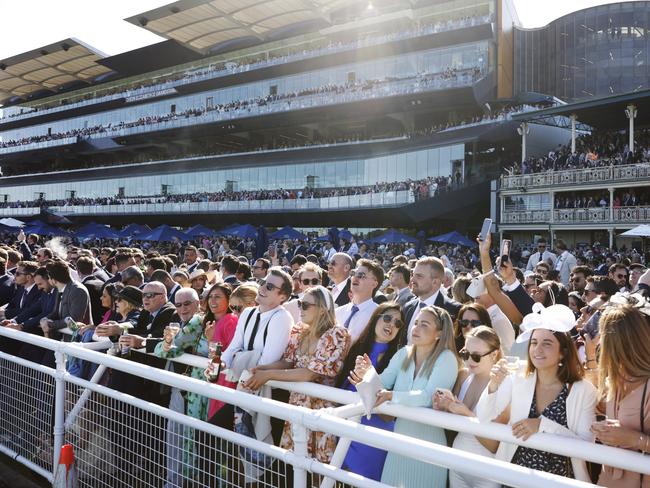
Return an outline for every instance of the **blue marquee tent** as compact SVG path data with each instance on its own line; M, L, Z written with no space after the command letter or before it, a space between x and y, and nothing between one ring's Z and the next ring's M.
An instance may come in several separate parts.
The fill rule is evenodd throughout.
M387 244L410 243L417 243L417 238L401 233L393 229L391 229L379 236L369 240L370 242L380 244Z
M455 245L459 245L467 247L476 247L477 243L469 239L456 231L453 231L448 233L441 235L429 238L428 240L433 242L450 244Z
M294 240L298 239L302 240L306 240L307 236L300 232L290 226L286 226L269 235L269 239L287 239Z
M139 240L154 241L165 241L167 242L176 240L181 241L186 241L187 239L186 235L181 231L165 224L158 226L149 233L138 235L137 238Z
M199 237L211 237L217 234L215 231L200 224L198 224L186 230L185 233L186 236L191 239Z
M222 230L219 234L228 236L237 237L243 239L251 239L257 237L257 228L249 224L245 224L226 230Z

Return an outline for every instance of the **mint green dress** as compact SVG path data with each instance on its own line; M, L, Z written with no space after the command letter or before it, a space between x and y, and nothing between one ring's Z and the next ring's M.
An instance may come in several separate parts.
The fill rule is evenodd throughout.
M412 360L407 370L402 370L402 364L411 345L401 349L394 355L386 369L379 375L385 388L394 391L391 403L416 407L432 407L432 396L437 388L451 389L455 383L458 371L458 363L453 353L447 350L442 352L434 364L431 374L427 376L419 375L414 379L415 364ZM389 452L382 473L381 482L400 488L446 488L448 469L421 462ZM446 445L444 429L399 418L395 424L394 432L431 442Z

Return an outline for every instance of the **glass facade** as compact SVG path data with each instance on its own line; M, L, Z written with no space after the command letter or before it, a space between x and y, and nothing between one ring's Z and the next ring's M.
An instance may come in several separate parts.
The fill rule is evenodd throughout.
M504 210L509 211L545 210L551 209L550 195L547 193L543 193L539 194L531 194L512 196L504 196Z
M540 29L515 29L515 66L514 71L515 93L528 92L538 92L553 95L567 101L618 94L649 87L650 75L650 2L639 1L604 5L582 10L565 16Z
M28 185L4 186L0 191L0 197L6 202L33 201L42 193L45 200L67 199L71 194L78 198L90 198L113 197L123 193L125 198L143 196L160 196L164 185L168 194L180 194L223 191L227 189L235 191L289 189L299 189L309 186L320 188L336 188L366 186L378 183L414 180L440 176L448 177L452 172L452 165L463 161L465 150L464 144L448 146L360 159L287 164L278 164L271 166L254 166L168 174L121 176L115 174L120 169L108 170L115 177L88 181L74 181Z
M161 116L174 112L180 113L193 108L205 109L210 97L212 105L226 104L237 101L254 99L267 96L272 93L282 94L293 93L308 89L316 89L330 85L344 85L351 82L357 82L414 76L420 73L440 73L449 68L463 70L477 67L485 70L488 65L488 40L446 48L423 51L364 62L352 63L335 67L208 91L186 96L84 116L12 130L0 132L0 141L16 140L24 138L98 126L116 125L121 122L134 122L142 118Z

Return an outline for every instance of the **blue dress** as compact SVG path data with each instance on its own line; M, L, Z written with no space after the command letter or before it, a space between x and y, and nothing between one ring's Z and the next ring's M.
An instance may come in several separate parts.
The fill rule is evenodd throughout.
M378 481L380 480L387 452L355 441L352 441L343 464L344 468L368 478ZM386 430L393 431L395 423L394 421L385 421L378 415L372 415L369 420L364 415L361 419L361 424ZM380 355L386 352L389 346L389 343L381 343L375 342L369 354L372 365L376 367ZM356 387L346 380L342 387L351 391L356 391Z
M381 373L380 378L385 388L394 391L391 403L415 407L431 407L433 394L437 388L451 389L455 383L458 371L458 363L453 352L445 350L437 358L430 375L426 376L419 375L414 378L415 365L413 360L404 371L402 365L411 346L400 349L394 356L385 371ZM448 469L425 463L393 453L388 453L380 482L399 488L446 488ZM427 441L446 445L446 438L443 429L400 418L396 420L394 432Z

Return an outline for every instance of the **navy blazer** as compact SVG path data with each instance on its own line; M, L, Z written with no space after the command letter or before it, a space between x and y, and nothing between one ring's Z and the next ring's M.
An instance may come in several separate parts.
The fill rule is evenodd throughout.
M344 287L338 295L335 301L335 305L340 307L349 303L350 299L349 295L351 288L351 280L352 279L348 278Z
M452 319L452 321L455 320L458 313L462 305L454 300L445 296L441 289L433 305L444 309L448 312ZM420 300L417 297L404 304L403 311L406 327L403 328L408 329L408 327L415 312L418 308ZM403 331L407 334L407 330Z
M533 299L526 291L523 285L519 285L512 291L505 291L506 294L517 308L522 315L523 316L532 313L532 307L534 303Z
M32 305L38 302L42 293L42 292L35 284L28 293L25 293L25 288L19 285L12 299L5 310L5 317L8 319L15 318L20 315L23 311L28 309ZM22 298L22 306L20 304ZM21 321L15 320L19 323Z
M11 273L7 273L0 277L0 306L7 304L11 301L16 291L16 286L14 281L14 277Z
M57 299L57 291L54 287L49 293L41 293L41 295L38 302L34 304L27 310L21 313L25 315L29 313L29 317L19 321L20 314L16 319L16 321L23 324L23 331L40 335L42 335L42 331L40 327L40 320L48 316L54 309Z

